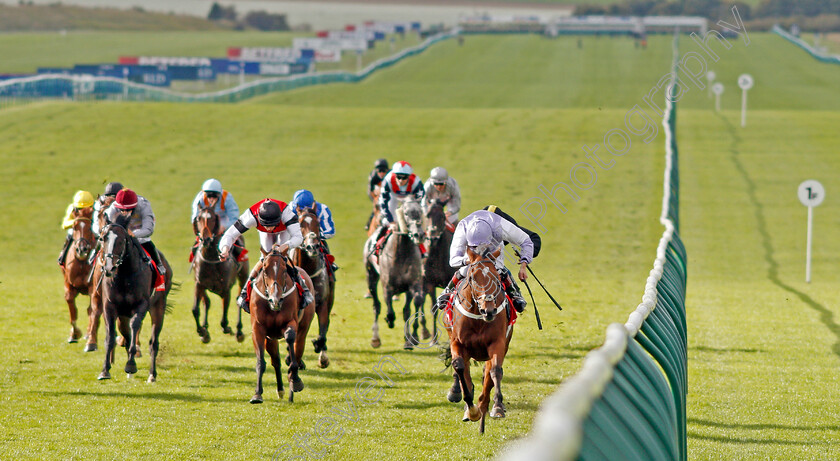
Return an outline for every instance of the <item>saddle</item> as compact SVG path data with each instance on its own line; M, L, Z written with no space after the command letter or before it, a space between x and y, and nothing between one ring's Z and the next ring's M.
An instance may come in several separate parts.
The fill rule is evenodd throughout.
M158 268L153 259L147 250L139 244L148 259L148 263L150 267L155 275L155 284L154 291L159 292L165 291L165 278L160 272Z

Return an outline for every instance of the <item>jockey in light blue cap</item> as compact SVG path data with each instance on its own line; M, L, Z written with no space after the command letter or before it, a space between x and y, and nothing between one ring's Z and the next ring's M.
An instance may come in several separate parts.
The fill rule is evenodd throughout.
M299 215L304 211L309 211L318 216L320 227L322 249L328 262L329 262L333 273L340 268L334 262L334 258L330 253L326 240L335 236L335 228L331 212L327 205L315 201L314 196L309 190L302 189L296 191L290 204Z

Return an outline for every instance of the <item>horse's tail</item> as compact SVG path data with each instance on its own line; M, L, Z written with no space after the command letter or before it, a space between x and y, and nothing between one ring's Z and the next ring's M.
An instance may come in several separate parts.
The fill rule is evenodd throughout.
M167 297L167 301L164 308L164 314L171 314L174 307L174 303L170 301L170 297ZM169 293L180 291L182 283L178 282L172 281Z
M450 347L448 342L446 345L438 345L440 352L438 358L444 363L444 369L440 371L442 373L449 369L452 363L452 356Z

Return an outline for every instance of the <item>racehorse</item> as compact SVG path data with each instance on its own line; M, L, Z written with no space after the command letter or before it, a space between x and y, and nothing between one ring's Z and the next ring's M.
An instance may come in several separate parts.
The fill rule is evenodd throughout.
M404 349L411 350L417 343L418 318L422 322L424 339L430 336L426 324L425 317L421 316L424 299L422 279L422 267L420 246L424 237L422 222L423 214L420 204L415 201L405 201L402 206L404 221L400 227L400 231L393 232L384 244L378 259L374 252L376 242L374 237L369 238L365 246L365 256L368 287L373 299L374 320L372 331L371 347L377 348L381 345L378 322L381 306L377 291L377 283L381 281L387 311L385 320L389 328L393 328L396 318L392 305L394 294L406 293L406 302L403 310L406 333ZM407 324L411 313L410 306L413 299L417 313L413 323L413 335L407 334L411 326Z
M454 232L447 227L447 220L441 202L435 201L426 213L426 235L427 251L423 269L424 298L428 294L434 306L437 298L436 288L443 288L451 281L456 271L450 264L450 248ZM433 307L433 339L438 342L437 318L439 313Z
M283 388L278 343L279 338L285 338L289 353L289 401L293 402L294 392L302 392L304 385L298 374L300 367L307 333L315 313L315 302L301 307L302 295L287 270L288 259L279 250L280 245L275 244L270 252L262 256L262 269L252 285L252 293L250 300L252 334L256 356L257 385L255 394L249 401L253 404L262 403L262 380L266 367L264 355L267 350L276 376L278 397L282 398ZM310 278L302 269L298 269L301 277L311 291L315 290Z
M147 382L155 382L157 377L156 362L159 346L159 338L163 323L167 298L172 285L172 270L162 253L158 252L160 261L166 266L165 287L163 291L155 291L155 275L153 270L141 255L142 248L122 225L128 221L119 216L115 223L109 225L102 230L101 237L103 247L96 263L103 278L96 282L101 284L102 307L104 312L106 336L105 343L106 350L103 369L98 379L110 379L110 371L115 346L116 324L117 319L128 320L128 327L124 321L120 323L121 334L126 339L128 358L124 371L131 376L138 371L135 361L138 346L137 340L142 323L147 313L151 316L152 329L149 349L150 355L150 374Z
M484 434L485 418L489 405L490 391L495 386L494 405L489 414L491 418L504 418L505 410L501 389L503 373L503 363L512 336L513 324L509 325L512 308L510 300L506 296L500 277L489 250L468 248L467 253L469 263L466 277L458 286L453 297L454 311L447 315L450 332L450 346L453 366L457 379L449 394L459 394L462 388L465 405L464 422L481 420L480 432ZM470 373L470 359L485 362L482 392L477 407L473 404L474 388Z
M381 211L379 205L379 198L381 191L381 187L377 186L374 191L374 195L372 203L372 218L368 228L367 233L368 237L374 234L380 226Z
M82 336L82 332L76 325L78 314L75 298L80 294L90 295L90 282L88 277L92 265L87 261L93 248L94 238L92 228L93 208L75 209L72 231L72 242L68 250L68 255L63 266L61 267L64 280L64 298L68 305L71 325L71 333L67 343L76 343ZM89 304L88 315L92 312Z
M194 303L192 311L196 322L197 334L202 337L202 342L207 343L211 340L208 328L208 313L210 305L210 300L207 290L221 297L222 302L222 315L221 326L225 334L232 334L228 319L228 312L231 296L231 289L238 279L240 290L245 284L249 275L248 262L239 262L234 258L227 258L221 261L218 245L222 233L220 220L212 207L203 207L193 222L193 229L197 237L198 245L192 264L195 275L195 282ZM236 335L237 341L242 342L244 338L242 327L242 312L237 307L238 317ZM200 305L203 300L204 307L204 324L200 324Z
M329 364L329 359L326 353L327 349L327 340L326 336L329 328L330 314L334 304L335 288L335 280L328 275L327 261L321 251L320 230L319 218L314 213L307 211L299 215L300 228L304 239L300 248L291 250L291 259L294 265L303 268L310 277L314 286L315 308L318 317L319 327L319 336L311 341L315 352L319 354L319 367L326 368Z

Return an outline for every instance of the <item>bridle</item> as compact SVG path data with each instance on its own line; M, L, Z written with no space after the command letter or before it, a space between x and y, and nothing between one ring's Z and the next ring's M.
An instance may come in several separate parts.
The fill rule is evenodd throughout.
M495 262L485 254L482 258L475 261L467 266L467 275L464 283L470 287L471 297L471 301L470 306L474 306L479 309L479 314L472 313L461 301L463 288L459 290L453 304L460 313L469 318L480 320L487 321L487 315L492 314L493 318L506 309L507 299L504 293L500 278L495 270ZM496 299L501 296L503 301L495 307L497 308L491 312L482 312L481 303L483 301L495 304ZM476 270L481 270L489 282L490 290L487 283L482 286L476 284L474 274ZM488 263L492 269L493 274L490 274L491 270L486 264L479 266L482 263ZM476 293L483 293L477 297Z
M199 259L204 262L211 264L219 264L223 262L218 253L215 260L210 260L204 257L202 253L204 248L214 248L215 243L220 239L220 235L217 232L221 223L218 215L213 214L212 217L208 209L204 209L196 216L195 225L195 229L199 244L199 246L196 252L196 259ZM208 221L213 217L215 217L215 224L211 231L212 237L202 237L202 232L198 230L198 223L202 222L203 226L202 230L206 230L210 227Z
M252 289L257 295L268 302L269 308L273 311L278 311L282 308L282 304L286 297L292 293L296 288L293 281L290 288L286 290L286 272L285 267L287 263L286 257L280 252L276 244L270 252L261 257L260 262L262 265L259 281L263 284L263 291L259 290L255 284ZM267 276L268 268L274 268L275 277L272 279ZM277 275L279 274L282 279L282 288L278 289ZM282 294L277 298L278 292ZM273 262L269 263L273 258Z
M129 238L127 234L122 237L122 248L119 254L113 252L108 252L108 246L102 253L102 258L103 272L106 277L111 277L124 261L128 248L127 240ZM106 236L111 233L114 233L116 237L121 237L112 229L117 228L122 229L125 233L125 228L113 223L106 226L101 235L100 240L106 241ZM113 265L113 270L105 270L105 263L110 259ZM115 237L113 246L116 246L117 239Z
M77 243L75 247L75 254L77 259L82 260L87 260L89 257L94 243L83 236L75 237L77 231L83 235L85 230L81 229L76 229L76 223L80 221L87 221L88 223L92 223L92 219L87 217L78 217L74 219L73 234L73 240Z

